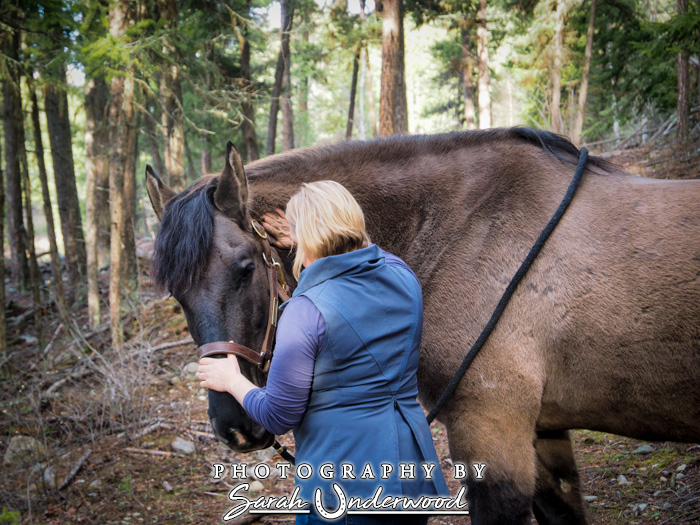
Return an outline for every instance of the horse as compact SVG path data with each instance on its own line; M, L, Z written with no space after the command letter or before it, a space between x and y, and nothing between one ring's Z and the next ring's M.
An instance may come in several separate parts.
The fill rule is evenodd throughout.
M587 522L569 429L591 429L646 440L700 441L700 181L649 180L621 172L601 158L591 157L574 200L509 302L497 326L437 419L446 426L452 462L487 464L483 479L467 478L468 503L473 524L529 523L533 512L540 524ZM282 153L244 165L230 142L221 175L205 177L177 195L148 167L145 181L153 207L161 222L152 263L154 280L180 301L196 344L231 340L258 349L265 331L270 298L260 240L251 220L285 205L302 183L330 178L346 186L363 208L372 242L404 259L420 279L424 295L424 328L418 376L420 402L428 409L433 406L492 312L500 296L567 189L580 151L564 137L523 127L419 136L397 136L369 141L351 141ZM229 394L209 391L209 414L216 436L234 450L244 452L269 446L275 438L250 418ZM272 249L290 283L293 254L286 250ZM265 385L265 373L240 359L245 374L258 385Z

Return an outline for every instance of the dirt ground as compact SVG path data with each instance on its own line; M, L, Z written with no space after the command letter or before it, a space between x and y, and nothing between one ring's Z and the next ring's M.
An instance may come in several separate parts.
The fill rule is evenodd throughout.
M194 377L195 350L188 338L186 322L176 301L155 294L144 277L140 315L125 322L129 343L119 356L109 351L107 327L89 330L85 326L86 311L75 309L75 320L84 337L77 337L62 326L53 312L48 312L47 339L54 339L47 351L40 351L34 338L31 316L23 315L31 308L31 297L15 294L10 297L10 353L0 369L0 432L3 467L0 479L0 523L26 523L43 524L222 523L222 517L232 505L227 498L229 491L242 481L230 478L229 471L218 481L211 476L213 463L257 465L263 463L272 466L272 474L266 479L249 478L251 497L290 495L294 482L280 479L274 467L283 460L269 450L237 455L214 440L207 417L206 395ZM666 443L645 443L617 436L588 431L574 431L575 449L591 524L700 523L700 445ZM608 158L631 173L660 178L700 178L700 141L682 149L664 145L612 153ZM433 424L434 441L453 495L459 491L459 483L453 479L445 430L440 424ZM28 436L38 440L16 457L7 458L11 437ZM431 524L469 523L468 517L431 517ZM293 522L290 515L261 516L260 523ZM184 450L176 450L172 443L179 438L186 442ZM293 440L289 433L280 440L292 448Z

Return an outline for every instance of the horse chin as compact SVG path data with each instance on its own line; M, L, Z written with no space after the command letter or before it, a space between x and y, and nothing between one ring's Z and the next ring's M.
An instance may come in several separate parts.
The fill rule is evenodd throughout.
M275 437L261 426L256 424L254 429L250 432L243 433L239 429L231 427L220 429L217 426L216 418L211 418L210 420L215 434L218 440L234 451L244 453L264 449L270 447L274 442Z

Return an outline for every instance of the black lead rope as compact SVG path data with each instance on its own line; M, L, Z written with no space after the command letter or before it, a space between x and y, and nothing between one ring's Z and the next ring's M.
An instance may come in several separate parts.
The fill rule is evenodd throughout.
M583 175L588 159L588 151L585 147L580 149L579 160L575 174L561 203L535 242L527 256L513 277L503 294L487 324L476 341L467 354L437 402L428 415L427 420L430 425L452 396L469 367L491 334L517 287L538 255L544 245L566 211L575 194ZM273 447L285 459L295 465L295 458L286 449L275 440Z
M463 377L473 361L491 334L517 287L527 272L551 234L566 211L580 183L588 158L588 152L587 148L581 148L579 155L579 160L575 174L563 199L556 211L535 242L527 256L513 277L503 294L487 324L457 370L437 402L427 416L428 424L432 422L453 395Z
M295 465L295 457L290 453L288 451L285 446L281 445L275 438L272 448L284 459L294 465Z

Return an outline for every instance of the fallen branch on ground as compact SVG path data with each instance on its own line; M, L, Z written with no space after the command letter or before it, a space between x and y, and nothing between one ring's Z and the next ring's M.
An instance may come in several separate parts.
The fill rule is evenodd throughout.
M126 447L124 450L127 452L144 454L157 456L168 457L184 457L184 455L167 451L155 450L142 449L133 447Z
M160 428L168 426L168 425L164 423L162 419L157 419L155 420L150 420L143 423L144 427L140 430L134 433L133 438L138 439ZM123 438L127 432L123 431L119 433L114 436L119 439Z
M182 346L189 344L194 344L193 338L189 337L189 338L173 342L165 343L155 346L150 349L153 352L159 351L171 348Z
M91 454L92 450L88 449L79 459L71 470L68 474L63 480L61 484L58 488L58 490L62 490L66 488L70 484Z

